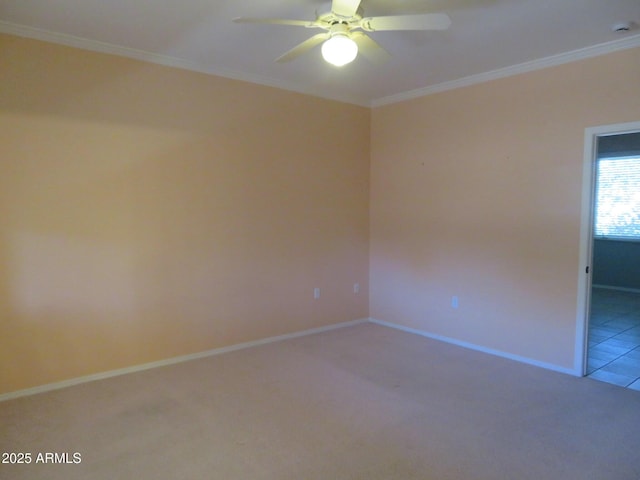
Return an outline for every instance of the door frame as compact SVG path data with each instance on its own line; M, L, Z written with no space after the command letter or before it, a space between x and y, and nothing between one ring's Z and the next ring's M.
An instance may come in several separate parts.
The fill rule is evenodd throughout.
M585 128L583 165L579 257L577 303L576 338L574 364L574 369L578 376L586 376L588 347L588 331L590 311L592 280L591 272L593 249L593 240L596 170L597 148L598 137L640 132L640 121L631 122Z

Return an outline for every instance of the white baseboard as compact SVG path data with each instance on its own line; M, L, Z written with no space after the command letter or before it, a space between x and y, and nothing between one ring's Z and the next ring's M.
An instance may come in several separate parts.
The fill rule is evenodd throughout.
M17 398L60 389L76 385L141 371L175 364L253 347L295 338L356 325L368 322L368 318L359 319L277 336L257 340L214 349L143 364L84 376L7 393L0 394L0 402Z
M481 346L471 343L444 336L439 335L385 321L369 318L369 321L376 324L392 328L440 341L489 354L501 357L542 368L574 376L582 377L582 372L578 372L577 370L571 369L525 357Z
M636 293L640 293L640 289L623 287L606 285L597 284L593 284L592 287L594 288L619 291Z

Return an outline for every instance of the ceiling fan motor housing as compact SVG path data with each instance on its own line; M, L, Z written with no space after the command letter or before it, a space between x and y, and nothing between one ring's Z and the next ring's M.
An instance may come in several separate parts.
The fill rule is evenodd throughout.
M317 21L326 25L331 26L337 24L343 24L358 23L362 18L363 12L362 7L359 7L356 13L352 16L348 17L339 15L330 10L326 11L317 12Z
M330 30L331 36L339 35L348 36L350 30L350 26L346 23L336 23L332 24Z

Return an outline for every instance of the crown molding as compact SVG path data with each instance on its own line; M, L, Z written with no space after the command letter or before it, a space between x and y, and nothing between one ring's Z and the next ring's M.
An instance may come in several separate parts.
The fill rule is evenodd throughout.
M0 21L0 33L4 33L101 53L119 56L150 63L262 85L349 104L372 108L400 102L450 90L473 85L563 64L640 46L640 34L613 41L523 63L503 68L392 95L378 98L370 101L361 98L327 95L311 89L302 88L298 85L281 81L268 77L249 74L229 69L205 67L201 64L171 56L144 51L61 33L54 32L4 21Z
M371 102L371 107L378 107L446 91L490 81L576 61L590 58L634 47L640 47L640 35L636 35L622 39L596 45L535 60L503 68L429 86L376 99Z
M101 53L119 56L150 63L216 76L252 83L336 101L366 107L370 107L369 101L358 98L339 96L329 96L310 89L301 88L300 86L266 77L218 67L211 68L195 62L175 57L116 45L108 43L12 23L0 20L0 33L13 35Z

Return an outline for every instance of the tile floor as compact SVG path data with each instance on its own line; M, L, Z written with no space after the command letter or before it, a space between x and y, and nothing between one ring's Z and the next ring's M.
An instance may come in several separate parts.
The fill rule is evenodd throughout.
M640 390L640 293L606 289L594 287L592 291L591 304L591 315L589 327L589 341L587 371L587 376L592 378L637 390Z

